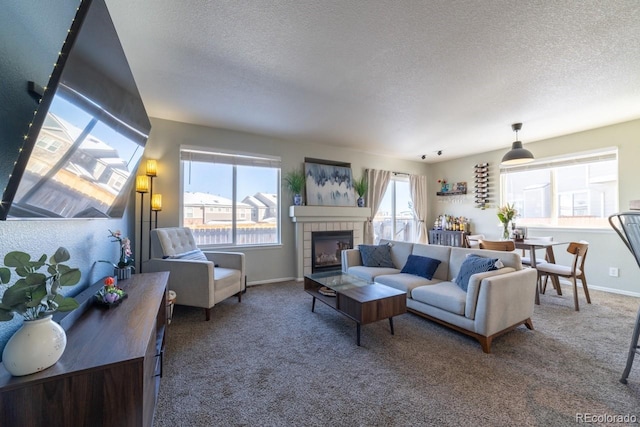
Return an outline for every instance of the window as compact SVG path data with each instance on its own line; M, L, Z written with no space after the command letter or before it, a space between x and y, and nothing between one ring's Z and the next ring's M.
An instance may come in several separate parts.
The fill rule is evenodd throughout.
M542 159L529 164L505 168L501 168L501 196L502 204L513 203L518 212L517 223L524 226L548 226L586 228L608 228L608 216L618 211L618 162L617 149L608 149L595 152L581 153L550 159Z
M182 224L191 228L198 246L205 247L221 245L227 246L268 245L280 243L280 224L279 217L280 159L256 155L208 151L204 148L190 147L181 147L181 156L183 199Z
M409 182L408 177L395 175L391 179L373 221L374 231L374 243L378 243L382 239L401 241L414 241L416 236L417 222L413 213Z

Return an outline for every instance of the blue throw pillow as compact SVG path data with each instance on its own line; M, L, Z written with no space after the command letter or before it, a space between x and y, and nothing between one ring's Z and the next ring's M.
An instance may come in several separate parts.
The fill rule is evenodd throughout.
M466 258L462 264L458 275L455 280L457 285L466 292L468 288L469 279L473 274L497 270L495 265L498 260L497 258L487 258L472 254Z
M363 265L367 267L380 267L395 268L391 256L391 248L389 244L381 245L361 245L359 247Z
M415 255L409 255L409 256L405 265L402 269L401 273L411 274L423 277L430 280L432 279L435 272L441 262L441 261L427 257Z

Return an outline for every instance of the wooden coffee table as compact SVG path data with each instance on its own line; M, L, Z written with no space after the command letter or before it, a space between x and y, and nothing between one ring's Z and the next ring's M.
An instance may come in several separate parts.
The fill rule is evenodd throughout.
M406 313L406 292L379 284L369 282L338 271L333 271L304 275L304 290L313 297L312 306L312 312L314 312L316 299L317 299L356 322L357 326L357 345L360 346L361 326L388 318L391 334L394 335L393 317L401 314ZM327 296L318 292L323 286L335 291L337 296Z

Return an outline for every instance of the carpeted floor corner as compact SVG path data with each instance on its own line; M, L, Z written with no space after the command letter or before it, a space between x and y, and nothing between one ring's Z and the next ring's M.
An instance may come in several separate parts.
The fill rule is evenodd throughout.
M619 382L626 359L639 299L591 290L593 304L588 305L580 293L581 312L575 312L570 288L564 296L542 295L533 319L534 332L522 326L494 341L491 354L483 353L477 341L409 313L394 318L395 336L390 335L388 321L363 326L361 348L355 345L356 324L325 305L317 302L315 314L311 312L311 297L303 291L302 282L287 282L250 287L240 303L233 297L213 307L211 321L205 323L203 310L177 306L168 333L164 368L154 426L380 426L465 425L520 426L575 425L579 414L636 416L640 421L640 359L634 366L627 386Z

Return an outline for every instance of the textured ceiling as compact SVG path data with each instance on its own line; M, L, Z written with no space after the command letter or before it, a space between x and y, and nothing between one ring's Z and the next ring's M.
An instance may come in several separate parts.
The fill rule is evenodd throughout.
M495 149L508 149L514 138L510 123L524 122L520 137L524 143L640 118L640 2L636 0L585 1L401 0L106 0L148 112L152 117L253 132L293 140L316 141L395 157L432 162Z

